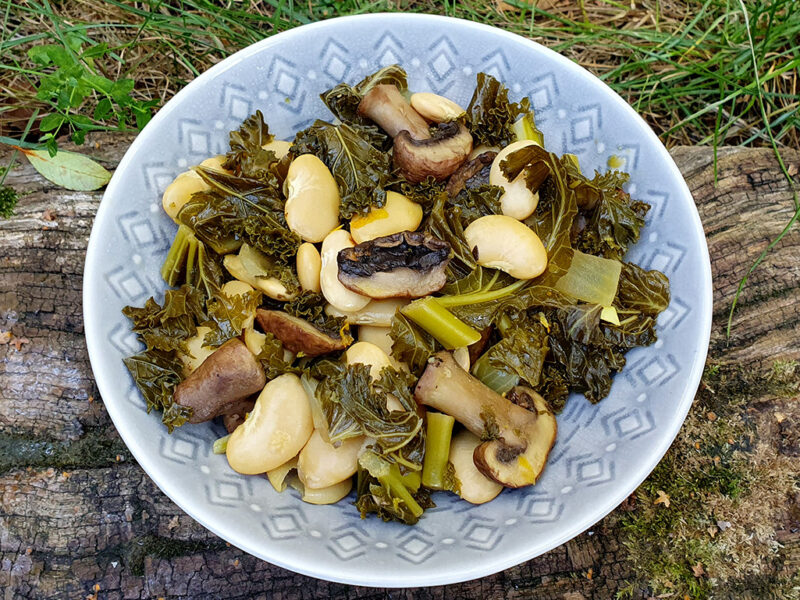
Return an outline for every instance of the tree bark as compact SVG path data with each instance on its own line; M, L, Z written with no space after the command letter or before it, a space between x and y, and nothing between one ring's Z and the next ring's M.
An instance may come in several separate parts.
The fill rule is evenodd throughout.
M191 519L162 494L130 456L115 431L94 385L84 341L81 308L82 271L87 240L102 193L67 192L42 179L26 162L11 172L6 182L21 194L16 216L0 222L0 331L10 331L21 345L0 344L0 586L6 598L276 598L525 598L562 599L611 598L633 574L610 517L553 551L496 575L457 585L417 590L372 590L318 581L280 569L226 544ZM710 360L767 373L776 360L800 360L800 227L793 228L753 274L740 297L730 339L725 336L728 313L739 282L753 261L788 222L793 212L791 191L770 149L720 148L715 185L713 151L708 148L677 148L671 151L692 190L707 234L714 276L714 315ZM770 442L778 453L800 455L795 432L800 419L796 404L754 392L750 405L785 412L788 427L777 427ZM97 135L87 151L113 169L132 140L118 136ZM786 548L785 563L797 569L800 547L791 514L800 514L799 504L776 527ZM797 174L800 154L788 151L783 156L792 173ZM11 154L0 151L0 164L6 164Z

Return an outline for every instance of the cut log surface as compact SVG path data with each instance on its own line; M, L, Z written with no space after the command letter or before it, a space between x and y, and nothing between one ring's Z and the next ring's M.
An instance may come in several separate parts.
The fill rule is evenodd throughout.
M522 598L565 599L612 598L632 573L609 517L582 535L544 555L490 577L451 586L413 590L370 590L320 581L283 570L230 546L194 521L163 495L131 457L117 434L94 385L84 340L81 312L82 272L87 241L102 193L69 192L54 187L26 163L13 169L7 181L21 196L15 217L0 221L0 331L14 335L0 349L0 596L7 598L296 598ZM791 191L770 149L725 148L718 151L716 184L711 148L676 148L672 152L692 191L707 234L714 276L714 319L709 358L720 364L738 364L767 373L776 360L800 360L800 226L793 229L754 273L741 296L730 339L725 334L728 312L739 282L749 266L788 222L793 211ZM81 148L113 169L132 139L99 135ZM800 154L787 151L783 156L792 174L797 173ZM787 534L783 541L798 546L797 534ZM0 151L0 164L7 164L10 154ZM753 403L771 403L774 399L753 397Z

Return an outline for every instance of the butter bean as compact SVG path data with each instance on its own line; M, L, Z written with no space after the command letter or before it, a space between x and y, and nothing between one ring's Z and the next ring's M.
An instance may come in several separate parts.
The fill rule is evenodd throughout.
M362 217L353 218L350 223L350 230L352 238L357 244L380 237L404 231L415 231L420 225L423 215L422 207L405 196L389 190L386 194L386 200L384 206L380 208L372 208L368 214Z
M340 197L336 182L325 164L318 158L310 153L296 158L290 164L284 186L287 199L285 205L285 215L288 226L305 241L316 243L321 241L339 225L339 211Z
M338 278L338 262L337 257L340 250L355 246L348 232L341 229L337 229L326 236L322 244L321 261L320 286L323 295L330 304L342 311L357 311L363 308L370 302L370 298L354 292L343 286Z
M298 279L302 288L307 291L316 292L320 292L321 257L319 252L313 244L306 242L299 247L296 257L296 266Z
M531 279L543 273L547 264L547 253L540 239L531 229L521 222L509 216L499 215L487 215L472 222L464 232L465 239L479 265L501 270L518 279Z
M421 93L414 93L410 98L410 104L417 112L427 120L437 123L442 123L454 120L465 114L465 110L459 105L453 101L438 94L423 92Z
M313 424L309 400L299 378L293 374L284 374L268 382L260 394L247 420L234 431L229 440L226 453L230 466L236 471L243 474L259 474L268 472L285 463L299 453L313 433Z
M526 146L539 144L531 140L522 140L508 145L499 152L493 161L490 170L489 180L490 184L502 187L505 191L500 199L502 213L515 219L522 220L533 214L538 204L539 197L538 192L533 192L527 187L525 179L525 171L519 174L513 181L509 181L502 172L500 164L509 154Z

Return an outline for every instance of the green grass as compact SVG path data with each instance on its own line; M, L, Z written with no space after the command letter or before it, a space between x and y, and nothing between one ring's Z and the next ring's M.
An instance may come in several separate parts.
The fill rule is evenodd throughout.
M422 1L246 0L222 3L215 0L85 0L74 2L0 0L3 25L0 40L0 87L5 97L0 109L0 137L45 142L53 153L58 136L68 133L79 142L88 130L135 131L148 121L150 113L201 72L232 53L271 34L314 21L344 15L391 11L436 13L486 23L534 39L586 66L626 99L649 123L668 147L680 144L711 144L715 147L725 144L772 147L793 190L796 186L782 162L781 149L800 147L800 11L795 0L720 0L676 1L590 0ZM745 273L730 309L729 334L737 301L750 275L800 218L800 203L795 190L793 217ZM28 53L31 47L52 44L68 50L59 60L44 61Z

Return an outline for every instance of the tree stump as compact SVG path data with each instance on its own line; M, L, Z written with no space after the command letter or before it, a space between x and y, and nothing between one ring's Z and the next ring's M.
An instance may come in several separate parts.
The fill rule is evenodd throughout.
M368 590L316 580L277 568L226 544L190 518L161 493L131 457L115 431L94 386L83 335L81 308L82 274L86 244L102 193L69 192L56 188L25 163L10 172L7 182L21 194L16 216L0 223L0 331L12 333L0 347L0 587L6 598L310 598L535 598L572 600L612 597L635 574L617 535L613 513L590 531L542 556L493 576L452 586L408 591ZM775 361L800 360L800 226L790 232L752 276L739 301L730 339L725 336L728 312L739 281L751 263L787 223L793 213L791 192L770 149L720 148L715 185L712 148L683 148L671 151L693 193L708 239L714 277L714 317L709 360L767 374ZM776 453L797 458L800 451L796 432L800 421L799 403L754 389L747 409L780 411L784 418L768 441ZM784 547L784 567L798 569L800 504L796 502L774 526ZM83 149L113 168L126 150L132 138L97 134ZM784 157L792 173L797 174L800 154L786 151ZM0 164L7 164L10 153L2 151Z

